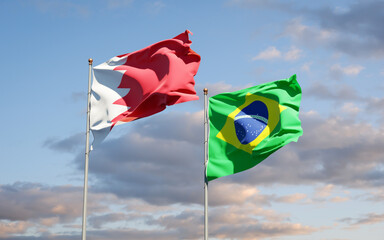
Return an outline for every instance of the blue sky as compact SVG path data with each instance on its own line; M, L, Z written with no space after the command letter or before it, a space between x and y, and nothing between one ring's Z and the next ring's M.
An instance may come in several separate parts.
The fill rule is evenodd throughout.
M192 49L202 56L201 65L195 79L200 100L173 106L154 116L116 127L103 144L92 152L90 161L88 239L203 239L203 88L208 87L210 96L296 75L303 92L300 113L304 134L297 143L291 143L253 169L210 182L210 239L263 240L380 240L383 234L384 210L383 204L384 160L383 62L384 54L384 1L280 1L274 0L174 1L100 0L94 1L24 0L2 0L0 4L2 93L0 97L2 109L1 120L2 132L0 158L0 239L40 240L51 239L79 239L81 231L82 187L83 181L88 58L93 58L96 66L114 56L134 51L156 42L174 37L188 29L192 32Z

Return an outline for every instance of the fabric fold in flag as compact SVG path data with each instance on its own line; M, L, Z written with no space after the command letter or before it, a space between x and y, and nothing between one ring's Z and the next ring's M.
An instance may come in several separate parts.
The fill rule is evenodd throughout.
M301 90L300 86L296 80L296 74L292 77L268 83L229 93L224 93L214 96L209 99L209 117L210 127L208 147L209 155L206 172L208 181L243 171L253 167L258 164L280 148L292 141L296 141L303 133L298 115L301 98Z
M194 78L198 70L201 57L190 48L192 42L188 39L191 32L187 31L173 38L156 43L145 48L134 52L117 56L93 68L94 76L92 86L91 100L90 125L94 138L93 145L102 142L114 126L149 116L162 111L168 106L189 101L198 99L194 87L195 83Z

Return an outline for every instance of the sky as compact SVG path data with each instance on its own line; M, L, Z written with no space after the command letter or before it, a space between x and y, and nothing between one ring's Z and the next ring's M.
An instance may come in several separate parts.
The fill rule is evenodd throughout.
M290 143L252 169L211 181L209 185L209 234L211 240L380 240L384 233L384 96L384 27L384 1L359 0L349 1L293 1L261 0L187 1L165 0L154 1L122 0L89 1L61 0L0 0L1 103L0 176L0 240L68 240L81 238L81 227L88 73L88 59L93 57L95 66L114 56L136 51L156 42L174 37L187 29L193 32L191 48L201 56L201 64L195 79L199 100L171 106L161 113L114 128L106 140L90 154L87 238L95 240L114 239L160 240L203 239L203 175L204 169L203 88L208 88L210 96L289 77L295 73L302 88L302 100L299 114L304 133L297 143Z

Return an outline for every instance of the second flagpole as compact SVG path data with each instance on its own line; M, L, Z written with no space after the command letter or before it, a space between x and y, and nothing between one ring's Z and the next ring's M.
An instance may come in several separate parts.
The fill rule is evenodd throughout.
M208 120L207 103L207 99L208 89L204 87L204 139L204 240L208 240L208 180L206 175L208 156Z
M88 84L87 105L87 110L86 131L86 137L85 158L85 162L84 179L83 200L83 205L82 226L82 240L86 240L86 225L87 207L87 203L88 181L88 174L89 152L89 143L90 121L90 104L91 90L92 68L93 59L91 58L88 60L89 64L89 71Z

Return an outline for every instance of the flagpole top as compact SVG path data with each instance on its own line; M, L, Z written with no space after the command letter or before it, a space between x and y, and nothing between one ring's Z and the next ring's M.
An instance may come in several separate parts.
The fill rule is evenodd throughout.
M208 93L208 89L206 88L204 88L203 91L206 96Z
M88 59L89 65L92 65L93 61L93 59L91 58Z

